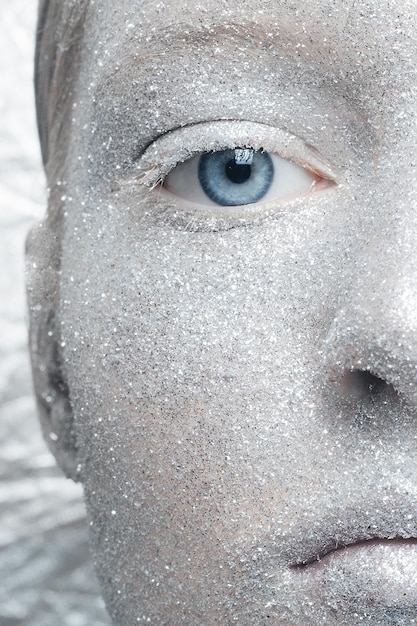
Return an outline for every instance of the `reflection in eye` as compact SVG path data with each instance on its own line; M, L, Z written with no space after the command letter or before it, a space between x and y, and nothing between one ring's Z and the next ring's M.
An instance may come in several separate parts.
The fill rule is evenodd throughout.
M236 148L197 155L174 167L165 178L164 185L166 190L183 199L198 204L206 205L235 206L257 203L261 200L267 201L300 196L310 191L322 179L312 171L278 155L249 148Z

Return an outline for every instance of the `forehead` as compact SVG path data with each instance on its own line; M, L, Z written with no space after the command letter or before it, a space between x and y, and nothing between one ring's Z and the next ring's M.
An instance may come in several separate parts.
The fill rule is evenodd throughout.
M325 56L327 51L331 51L340 64L353 62L365 64L385 61L389 63L390 57L395 56L399 48L409 50L416 43L417 1L410 0L311 0L307 3L300 0L252 0L249 4L238 0L205 0L201 2L177 0L158 1L152 0L122 0L115 11L113 0L106 0L99 5L92 3L93 23L99 25L97 34L101 40L128 42L148 42L153 35L156 41L159 34L168 30L177 32L180 38L190 32L210 29L225 32L225 44L233 45L233 32L227 27L236 26L245 27L243 35L249 45L248 31L252 31L252 37L272 41L276 47L292 41L297 43L300 54L304 48L318 56Z

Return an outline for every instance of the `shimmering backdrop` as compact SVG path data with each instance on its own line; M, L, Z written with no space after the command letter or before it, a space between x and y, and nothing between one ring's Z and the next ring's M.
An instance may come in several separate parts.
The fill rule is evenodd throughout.
M42 216L45 203L45 191L36 132L32 83L36 0L0 0L1 13L0 28L0 134L0 264L0 549L0 626L93 626L108 624L88 557L86 523L81 488L61 476L40 435L32 393L27 350L23 254L25 234L35 219Z

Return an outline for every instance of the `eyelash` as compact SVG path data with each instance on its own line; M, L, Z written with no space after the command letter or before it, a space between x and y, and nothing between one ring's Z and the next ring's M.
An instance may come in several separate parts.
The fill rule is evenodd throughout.
M312 149L306 146L302 140L286 132L267 125L252 122L219 120L215 122L203 122L169 132L152 142L137 161L135 178L126 182L130 185L148 188L152 194L158 193L156 202L150 216L157 220L181 230L214 232L242 226L253 225L294 205L299 205L300 200L305 201L307 194L295 199L260 201L255 204L245 204L238 206L224 206L215 204L215 212L211 206L199 205L198 209L186 200L173 196L163 188L166 178L178 166L197 156L212 153L243 148L270 153L301 167L312 175L319 177L315 191L337 184L337 176L333 168Z

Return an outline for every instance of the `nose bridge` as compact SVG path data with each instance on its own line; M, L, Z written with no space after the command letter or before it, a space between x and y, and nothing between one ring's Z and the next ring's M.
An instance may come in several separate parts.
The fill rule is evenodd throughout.
M355 275L338 311L325 342L326 362L333 377L338 377L347 371L356 369L370 372L394 386L400 394L417 405L417 181L409 178L406 185L404 170L382 200L379 207L374 206L367 227L366 245L359 246L355 260Z

